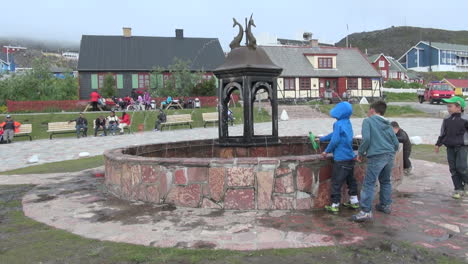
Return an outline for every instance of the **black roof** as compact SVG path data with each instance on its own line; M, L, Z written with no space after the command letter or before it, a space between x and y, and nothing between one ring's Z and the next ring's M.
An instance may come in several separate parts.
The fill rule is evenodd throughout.
M219 41L217 38L191 38L132 36L133 37L113 36L82 35L78 67L78 71L114 71L151 70L156 67L166 68L173 63L176 58L189 61L191 70L197 70L212 71L224 62L225 56Z

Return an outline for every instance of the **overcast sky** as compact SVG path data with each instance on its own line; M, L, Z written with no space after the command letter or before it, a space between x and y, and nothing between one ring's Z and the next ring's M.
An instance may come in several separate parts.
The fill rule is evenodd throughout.
M349 24L349 33L377 30L393 26L408 26L429 27L453 30L468 30L468 18L466 14L468 7L468 0L446 0L442 1L428 0L391 0L387 1L375 0L290 0L286 1L240 0L235 1L211 0L170 0L166 1L152 0L84 0L74 1L52 0L24 0L19 3L10 3L7 11L2 13L2 25L0 29L0 36L69 41L79 43L82 34L116 35L121 34L123 26L133 27L133 35L174 36L174 28L183 28L187 37L218 37L226 50L237 30L232 28L232 17L236 17L239 21L253 13L257 27L254 32L258 36L266 33L284 38L299 38L304 31L312 32L321 42L336 43L348 33L345 25Z

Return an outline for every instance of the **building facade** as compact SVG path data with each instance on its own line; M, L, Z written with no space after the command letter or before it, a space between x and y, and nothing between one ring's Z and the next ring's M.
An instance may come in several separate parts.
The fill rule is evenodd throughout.
M79 91L80 99L88 99L91 92L100 90L104 85L104 79L107 74L113 74L118 97L122 97L130 94L133 89L145 90L154 88L153 84L157 81L166 81L170 75L168 71L155 76L150 73L158 68L165 70L178 59L188 62L190 70L194 72L206 72L206 78L210 78L213 70L224 62L224 53L217 38L185 38L182 30L176 30L176 37L163 37L131 36L131 28L124 28L124 34L120 36L102 36L82 35L78 65L79 81Z
M345 93L351 96L360 97L364 96L369 97L381 97L381 77L380 73L376 71L366 58L358 49L350 48L320 47L300 47L262 46L274 63L284 69L278 80L278 98L282 99L291 98L321 98L325 96L325 92L331 90L334 97L342 97Z
M419 72L438 71L445 71L464 72L468 71L468 45L464 45L445 43L435 42L421 41L411 48L397 60L403 63L408 70L421 71Z

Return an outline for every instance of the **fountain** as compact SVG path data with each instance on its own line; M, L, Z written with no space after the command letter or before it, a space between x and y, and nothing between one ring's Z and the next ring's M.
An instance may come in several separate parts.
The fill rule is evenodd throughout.
M283 70L273 63L263 49L257 45L251 30L254 25L252 16L246 25L246 46L240 46L244 33L242 26L234 18L234 26L239 26L239 33L230 46L232 50L227 57L225 63L213 72L219 78L218 103L219 125L219 140L199 140L137 146L107 151L104 155L105 159L105 185L110 192L123 199L134 200L185 207L236 210L307 210L322 207L329 202L329 193L331 181L331 157L323 159L312 147L308 136L298 137L279 137L278 127L277 78ZM264 89L268 94L272 109L271 123L272 127L271 135L256 135L254 130L253 109L256 92ZM230 95L236 90L240 91L244 110L242 136L230 136L228 129L228 106ZM395 187L400 181L403 173L401 149L396 157L393 178ZM366 163L356 164L355 177L362 184ZM343 191L344 200L348 195Z

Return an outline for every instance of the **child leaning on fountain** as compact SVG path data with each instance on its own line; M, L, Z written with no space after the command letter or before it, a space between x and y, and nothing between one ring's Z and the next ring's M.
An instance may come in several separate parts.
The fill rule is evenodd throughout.
M334 160L332 174L331 199L332 204L324 207L326 210L332 212L338 212L341 200L341 192L343 184L346 182L349 191L350 201L345 203L344 206L355 209L359 208L359 203L357 195L357 184L354 176L355 154L353 150L353 129L349 118L352 114L352 106L347 102L341 102L334 107L330 112L331 117L337 119L333 126L333 132L326 136L320 138L320 142L330 141L322 155L325 156L329 153L333 153L333 158Z

